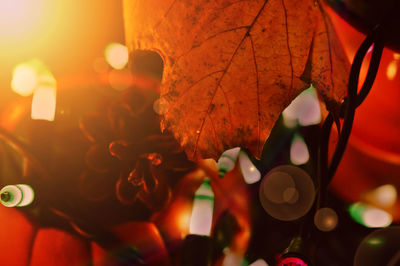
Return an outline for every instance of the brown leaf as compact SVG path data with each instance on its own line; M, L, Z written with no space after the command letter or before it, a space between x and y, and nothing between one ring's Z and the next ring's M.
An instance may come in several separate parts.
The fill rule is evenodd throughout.
M124 0L125 21L127 42L130 50L150 50L158 52L164 61L164 69L161 96L164 103L169 104L163 118L164 125L171 130L191 159L206 158L217 158L226 149L238 146L249 149L255 156L260 156L263 145L269 135L270 131L283 109L303 90L313 83L327 104L328 108L333 109L336 103L342 100L346 88L349 65L320 0L306 0L293 1L285 0L156 0Z

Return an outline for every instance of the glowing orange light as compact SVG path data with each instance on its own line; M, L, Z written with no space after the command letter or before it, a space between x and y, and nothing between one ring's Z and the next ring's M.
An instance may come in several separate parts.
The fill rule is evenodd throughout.
M393 80L396 76L398 70L398 66L396 61L393 61L388 65L386 73L387 77L389 80Z
M125 69L126 70L111 70L108 74L108 81L110 85L110 86L116 90L121 91L126 89L131 86L133 82L131 73L129 71Z
M106 61L103 57L99 57L101 58L98 58L94 61L92 66L93 66L94 71L100 74L102 74L108 71L109 70L109 66Z
M119 70L124 68L128 62L128 51L127 47L121 44L117 43L111 43L106 47L105 52L105 58L106 60L110 65L112 67L115 69Z

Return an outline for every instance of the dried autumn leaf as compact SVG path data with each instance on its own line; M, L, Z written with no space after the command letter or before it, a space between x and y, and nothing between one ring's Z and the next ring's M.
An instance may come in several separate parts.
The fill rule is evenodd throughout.
M124 0L124 12L127 43L130 50L150 50L158 52L164 61L164 68L161 101L168 106L163 118L164 125L172 131L191 159L206 158L217 158L224 150L236 146L247 148L256 156L260 156L263 145L281 112L298 94L312 83L327 104L328 109L332 109L343 98L346 87L349 66L328 17L325 13L323 3L317 0L300 0L296 1L280 0L196 0Z

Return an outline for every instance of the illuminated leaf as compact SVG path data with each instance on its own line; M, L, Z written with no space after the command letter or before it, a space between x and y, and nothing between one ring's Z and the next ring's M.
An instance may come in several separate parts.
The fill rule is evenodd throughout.
M264 143L268 137L273 126L282 111L301 91L313 84L327 105L328 109L335 111L338 103L342 100L346 88L349 65L329 19L324 11L325 7L321 1L307 0L296 1L280 0L200 0L196 1L182 0L124 0L124 10L127 44L130 51L141 50L150 50L159 53L164 62L164 68L161 97L169 108L163 115L162 127L170 129L191 159L206 158L210 157L217 159L223 151L237 146L246 148L254 155L259 157Z

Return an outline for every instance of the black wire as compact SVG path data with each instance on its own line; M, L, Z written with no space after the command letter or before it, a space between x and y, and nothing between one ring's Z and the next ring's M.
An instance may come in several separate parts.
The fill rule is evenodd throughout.
M342 130L339 136L339 139L329 166L328 171L325 177L326 179L326 186L328 186L334 175L343 156L351 131L354 119L355 110L364 100L368 94L375 80L382 54L383 46L380 36L380 27L377 27L363 42L357 52L351 68L348 87L348 93L345 103L345 110ZM357 93L359 78L361 67L365 57L369 49L374 44L372 56L367 75L367 76L358 95ZM329 137L326 141L325 142L329 141Z

